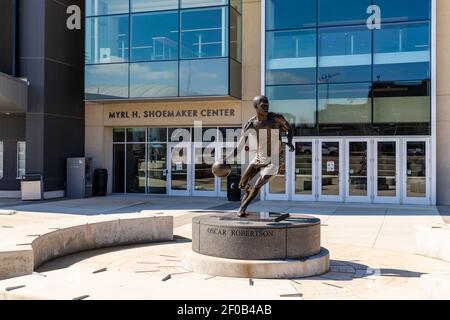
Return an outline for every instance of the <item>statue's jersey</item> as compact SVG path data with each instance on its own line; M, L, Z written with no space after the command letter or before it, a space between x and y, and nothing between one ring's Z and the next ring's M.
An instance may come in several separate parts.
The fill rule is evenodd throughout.
M277 175L282 167L284 170L285 151L285 147L281 140L280 131L280 127L275 119L280 115L269 111L269 113L266 121L259 121L256 116L250 119L244 127L244 131L249 137L250 152L256 152L254 159L249 164L261 167L261 176L268 176ZM276 129L276 132L271 131ZM272 136L273 133L277 136Z

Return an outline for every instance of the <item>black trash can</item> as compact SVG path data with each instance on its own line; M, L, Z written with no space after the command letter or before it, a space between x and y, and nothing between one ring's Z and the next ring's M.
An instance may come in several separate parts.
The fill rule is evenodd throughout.
M107 192L108 178L108 173L106 169L95 169L94 174L93 195L94 196L106 196Z
M240 175L236 174L232 174L228 176L227 181L227 193L228 201L241 201L241 191L239 187L239 183L241 178Z

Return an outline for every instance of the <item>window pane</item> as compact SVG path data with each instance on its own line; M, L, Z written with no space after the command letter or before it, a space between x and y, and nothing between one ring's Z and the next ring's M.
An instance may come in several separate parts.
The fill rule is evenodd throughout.
M228 59L207 59L203 60L198 60L180 61L180 96L199 96L204 95L208 96L215 95L221 96L228 95Z
M416 23L384 25L381 30L375 30L374 37L374 81L393 80L421 80L430 78L430 26L427 21L426 23Z
M301 84L316 83L317 47L317 35L316 30L302 30L298 31L289 31L267 32L267 39L266 51L267 61L266 82L268 85L291 84Z
M109 17L89 18L86 21L86 64L103 63L111 63L124 62L128 61L129 49L129 20L128 16L113 16Z
M131 26L132 31L131 44L131 61L143 61L166 60L178 60L178 12L165 12L163 13L151 13L132 15Z
M302 195L313 195L313 165L314 161L312 153L313 153L313 142L296 142L295 145L295 194Z
M381 12L382 22L395 22L415 20L423 20L431 18L431 0L374 0L374 4L380 6Z
M127 144L126 147L126 180L127 184L126 191L128 193L145 193L146 181L146 164L145 160L146 148L145 144Z
M371 81L372 47L372 40L371 31L364 27L345 27L321 29L319 32L319 49L320 53L319 62L319 82L325 83L330 82L348 82Z
M148 193L153 194L167 194L167 144L157 144L153 143L148 145L147 176L147 181Z
M129 13L129 0L86 0L86 16L103 15L123 13Z
M267 87L266 94L270 101L270 108L273 112L282 113L286 119L295 129L296 135L309 134L313 134L316 123L316 85L303 85L301 86L283 86Z
M86 75L85 85L86 99L128 98L128 64L112 64L110 65L94 65L86 66Z
M167 129L153 128L149 128L148 131L148 142L166 142L167 140Z
M322 26L341 25L358 24L365 24L369 16L367 12L368 7L372 5L372 0L338 0L340 1L332 0L319 0L319 25Z
M426 135L430 134L431 109L430 88L430 84L427 80L422 82L398 82L378 83L374 85L374 108L373 112L374 120L374 128L379 135L418 135L422 134Z
M134 63L130 64L130 97L134 98L147 97L174 97L178 96L178 61L174 61L172 62L162 62L140 63Z
M181 6L182 8L199 7L209 6L226 5L228 1L226 0L180 0Z
M407 148L407 178L406 185L407 197L420 198L425 198L427 195L427 156L426 158L427 151L426 142L422 141L413 142L408 140L406 150Z
M320 134L330 134L337 135L345 133L350 135L355 134L367 133L364 130L368 130L371 123L371 83L353 83L351 84L337 84L319 85L318 94L319 99L318 104L318 115Z
M130 128L132 129L127 129L127 141L128 143L137 142L145 142L146 136L146 129L142 128Z
M113 193L124 193L125 191L125 144L114 144L113 147Z
M228 55L227 38L227 8L222 8L191 10L181 11L181 58L187 59L191 58L224 57Z
M113 142L125 142L125 129L121 128L117 129L113 129Z
M266 23L266 30L285 29L289 29L309 27L315 27L317 24L317 0L267 0Z
M242 61L242 19L241 15L237 13L234 9L230 9L230 57L231 57L240 62Z
M161 10L178 9L178 0L150 0L152 1L146 0L131 0L131 11L133 12L154 11Z

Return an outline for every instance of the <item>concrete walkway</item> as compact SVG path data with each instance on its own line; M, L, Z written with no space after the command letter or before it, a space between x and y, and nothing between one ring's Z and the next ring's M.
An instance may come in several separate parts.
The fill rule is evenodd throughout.
M160 213L174 216L176 241L159 245L146 245L123 248L106 249L78 254L54 260L42 266L37 274L8 280L0 281L0 295L4 288L26 285L14 291L17 298L29 297L70 299L86 295L88 299L295 299L422 299L423 295L420 277L425 274L432 274L450 269L450 263L421 256L415 254L415 225L439 225L444 222L436 207L329 203L304 203L281 201L258 202L251 206L250 210L298 213L316 216L322 220L322 243L331 253L331 272L321 277L286 280L256 280L249 283L248 279L228 279L190 273L180 267L183 253L190 248L191 220L194 216L205 214L206 210L231 210L239 205L222 199L206 198L123 196L116 195L111 197L61 201L10 206L10 208L19 211L13 215L0 215L0 240L3 228L18 228L24 225L50 219L56 220L85 215L111 215L125 213ZM92 273L104 268L108 270L100 273Z

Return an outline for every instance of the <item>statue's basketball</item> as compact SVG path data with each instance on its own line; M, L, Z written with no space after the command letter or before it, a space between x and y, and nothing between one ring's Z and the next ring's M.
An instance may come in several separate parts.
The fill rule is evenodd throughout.
M219 178L224 178L229 176L231 172L231 167L229 164L225 164L217 162L216 161L212 167L212 171L215 176Z

